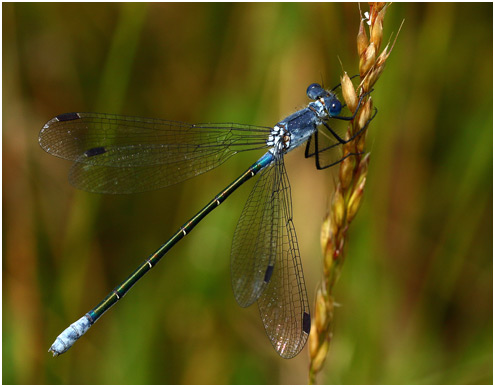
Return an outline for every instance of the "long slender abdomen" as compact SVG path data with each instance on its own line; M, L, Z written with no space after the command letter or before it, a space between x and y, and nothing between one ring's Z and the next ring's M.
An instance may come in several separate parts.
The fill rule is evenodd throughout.
M164 244L143 263L123 282L111 292L94 308L84 316L72 324L61 333L49 349L55 357L65 352L108 310L126 294L138 281L141 277L154 267L165 254L180 240L184 237L208 214L220 205L227 197L248 180L264 168L271 164L275 159L274 155L270 152L266 152L260 159L249 168L238 178L212 199L207 205L185 224ZM92 153L103 151L103 148L93 148Z

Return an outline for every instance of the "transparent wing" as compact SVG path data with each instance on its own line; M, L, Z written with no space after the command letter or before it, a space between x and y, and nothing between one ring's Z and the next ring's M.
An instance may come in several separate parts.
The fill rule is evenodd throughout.
M267 284L275 261L276 247L273 243L278 232L276 212L279 204L278 195L276 191L276 170L273 164L263 170L249 196L239 220L234 234L231 255L231 277L234 296L241 307L248 307L257 300Z
M71 184L86 191L102 193L132 193L160 188L174 184L205 172L216 167L238 152L263 148L270 128L229 123L215 124L190 124L179 122L145 118L93 113L65 113L54 118L44 125L39 136L40 146L49 153L58 157L74 161L69 176Z
M310 320L309 307L295 231L292 221L292 211L290 193L290 187L283 160L280 159L262 172L248 199L237 226L234 236L231 259L232 286L236 300L241 306L246 307L257 301L261 317L267 334L277 352L284 358L294 357L304 346L310 330Z
M311 323L309 306L296 234L292 219L292 210L290 185L282 158L274 167L278 169L277 174L277 195L280 200L277 225L278 229L276 243L276 259L274 264L273 273L267 285L258 300L259 311L267 334L273 346L282 358L291 358L297 355L305 345L310 331Z

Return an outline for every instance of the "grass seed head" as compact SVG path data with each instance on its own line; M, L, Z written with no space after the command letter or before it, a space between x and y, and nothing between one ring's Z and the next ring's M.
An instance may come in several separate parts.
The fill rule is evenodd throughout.
M326 252L325 253L323 263L323 271L325 276L328 277L333 269L334 261L335 251L333 243L328 243Z
M332 225L338 229L342 226L345 214L345 203L344 198L342 194L342 189L337 189L333 197L332 204Z
M361 109L358 115L357 124L357 131L362 130L360 129L364 128L368 121L371 117L372 106L372 102L371 98L369 98Z
M369 44L368 36L367 36L364 25L363 19L361 19L361 20L357 37L357 47L358 55L361 56L365 51Z
M375 65L377 68L385 66L385 63L389 56L391 52L390 50L389 52L389 44L387 44L387 45L382 52L378 57Z
M318 372L322 367L327 355L329 347L329 343L326 339L320 347L316 355L313 359L313 364L312 364L315 371Z
M362 159L358 167L358 173L361 178L365 178L368 172L368 168L370 159L370 153L367 153ZM361 183L361 182L362 181L358 180L358 185Z
M375 62L376 56L376 50L375 45L372 41L365 51L360 57L359 67L360 71L360 76L363 78L366 74L371 68Z
M385 66L384 65L379 67L374 67L363 81L363 90L366 92L370 91L373 87L379 78L383 71Z
M370 18L372 25L379 13L383 11L383 14L386 10L387 3L385 2L371 2L369 3L370 7Z
M355 158L353 157L346 157L341 163L341 165L339 171L339 176L342 187L345 191L348 188L351 183L353 176L353 172L355 165Z
M363 132L356 141L357 141L356 146L356 151L359 153L363 153L365 148L366 132L365 130L364 134Z
M327 319L328 313L326 306L326 302L320 287L317 292L316 298L315 313L315 325L318 332L321 332L325 330L326 326Z
M319 336L315 333L313 332L316 332L316 327L314 322L313 321L311 328L311 333L309 336L309 344L308 342L310 356L311 358L315 358L318 352L319 346Z
M372 25L370 35L370 40L375 46L377 51L379 51L381 44L383 36L383 19L384 15L381 11L377 16L374 23Z
M360 135L342 146L343 150L343 156L350 154L356 155L344 159L340 165L339 180L330 204L331 209L322 226L321 239L321 244L323 252L323 281L317 293L315 317L309 339L310 367L310 383L315 383L316 374L321 370L327 355L332 338L333 318L333 288L339 277L345 258L345 248L347 244L347 231L361 204L367 177L369 159L369 153L364 155L366 131L363 131ZM361 82L358 88L360 97L371 90L383 71L387 59L394 46L395 40L389 50L389 43L381 53L379 53L382 43L384 18L388 4L383 3L370 3L369 23L370 27L369 34L367 34L365 20L361 18L357 38L357 49L359 57L359 71L361 78ZM355 117L349 124L346 134L344 138L348 140L368 124L373 110L373 104L369 95L362 99L362 105ZM343 99L352 113L356 111L358 99L356 92L346 72L341 78Z
M331 221L329 215L327 214L322 225L321 231L320 234L320 240L322 251L322 255L324 256L326 252L327 248L328 240L331 230Z
M357 212L360 206L363 194L366 181L366 177L361 177L360 182L353 192L349 200L347 211L347 217L349 222L353 219Z
M351 113L354 113L356 109L358 103L358 99L354 87L350 78L346 72L345 72L343 76L341 77L342 93L344 100L348 107Z

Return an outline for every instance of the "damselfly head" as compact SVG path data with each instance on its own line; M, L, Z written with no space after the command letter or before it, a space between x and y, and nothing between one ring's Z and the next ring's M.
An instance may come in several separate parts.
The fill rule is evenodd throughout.
M310 84L307 89L307 96L311 99L318 101L322 104L325 110L329 117L337 116L341 113L342 106L335 94L326 90L320 85L316 83Z

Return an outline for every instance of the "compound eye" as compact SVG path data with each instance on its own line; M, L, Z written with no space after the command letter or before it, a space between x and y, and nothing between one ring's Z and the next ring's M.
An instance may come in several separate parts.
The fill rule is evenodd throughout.
M330 116L335 116L339 115L342 109L342 106L339 100L335 98L332 99L328 98L325 102L326 107L328 112Z
M307 87L307 96L311 99L315 100L322 96L325 93L323 89L319 84L315 83L312 84Z

